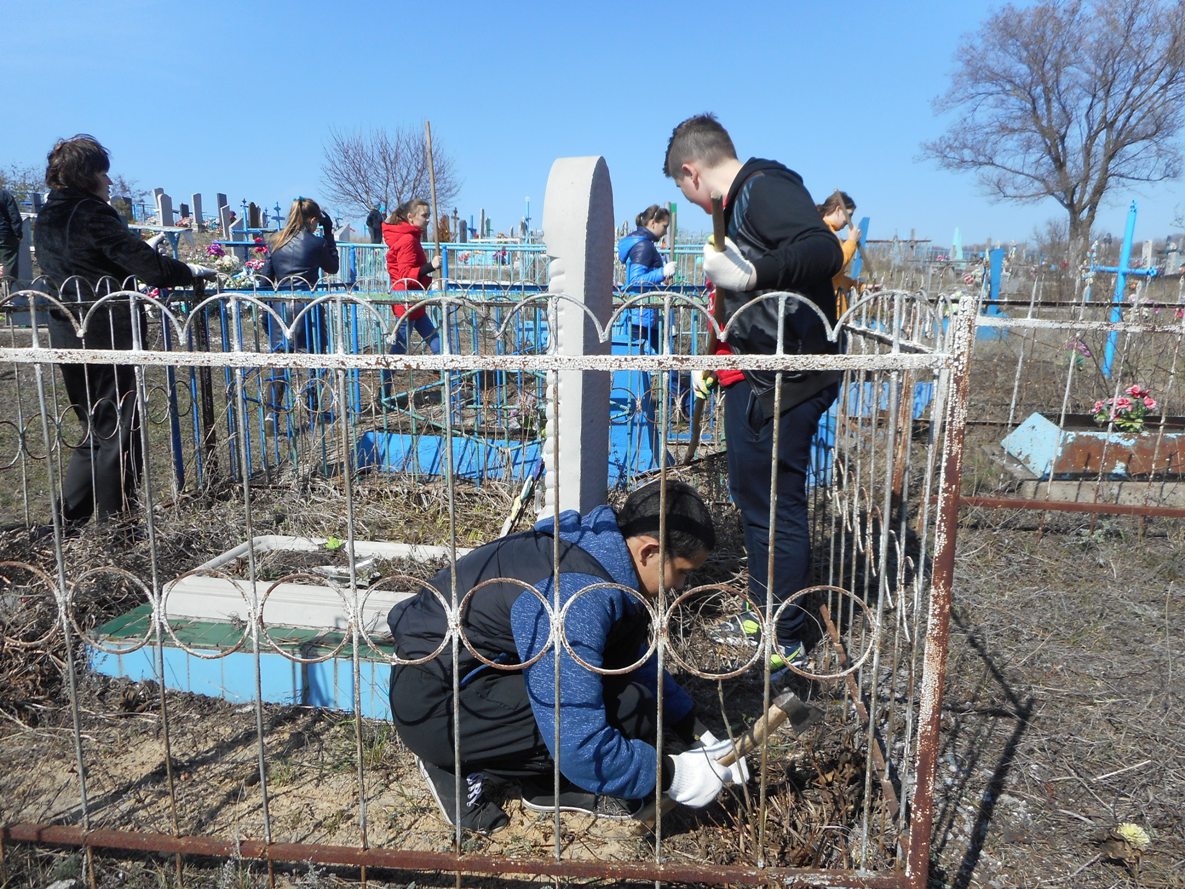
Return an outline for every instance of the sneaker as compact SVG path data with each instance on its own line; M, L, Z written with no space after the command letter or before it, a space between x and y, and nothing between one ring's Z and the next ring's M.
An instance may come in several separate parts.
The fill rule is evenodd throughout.
M772 670L779 671L792 666L801 668L807 662L805 645L799 640L790 640L786 643L777 645L770 658L770 666Z
M574 787L562 789L557 799L551 789L534 791L525 786L522 802L524 808L533 812L545 814L553 813L557 808L562 812L572 812L592 815L600 819L621 821L634 819L645 808L646 802L640 799L628 799L590 793Z
M707 632L708 637L718 643L728 645L745 645L756 648L761 637L762 629L762 617L754 612L747 610L714 624L708 627Z
M461 806L460 825L462 829L484 835L489 835L508 824L509 818L500 806L485 798L483 793L484 773L474 772L466 776L462 786L466 796ZM448 824L456 826L456 787L454 774L416 757L417 765Z

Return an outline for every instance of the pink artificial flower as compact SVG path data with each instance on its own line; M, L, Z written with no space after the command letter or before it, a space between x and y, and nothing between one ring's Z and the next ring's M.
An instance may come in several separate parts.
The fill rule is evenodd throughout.
M1178 307L1175 312L1175 318L1180 319L1185 318L1185 307Z
M1158 402L1153 398L1147 395L1146 394L1143 398L1144 407L1148 410L1155 410L1158 406Z
M1134 398L1141 398L1149 394L1147 390L1142 389L1138 384L1131 386L1125 390L1127 394Z
M1125 411L1130 410L1133 405L1131 399L1125 396L1120 396L1114 400L1114 406L1117 411Z
M1094 405L1094 412L1099 413L1104 411L1107 405L1105 401L1101 400L1097 400Z
M221 244L213 241L206 249L207 255L214 257L221 257L225 255L225 251Z

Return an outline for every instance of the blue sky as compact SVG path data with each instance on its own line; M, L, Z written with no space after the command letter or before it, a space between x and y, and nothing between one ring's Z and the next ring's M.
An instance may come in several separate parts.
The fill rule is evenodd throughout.
M321 163L328 131L431 124L435 143L452 155L463 183L457 206L465 217L484 209L499 229L518 222L529 196L533 227L539 227L548 170L557 156L601 154L607 159L614 187L616 218L624 222L651 202L679 201L681 228L707 227L659 170L673 124L694 113L714 110L729 129L741 155L773 157L799 171L817 198L842 186L872 220L871 238L916 235L947 245L957 225L965 242L1024 239L1046 220L1065 215L1052 200L1036 205L992 204L969 176L956 176L918 159L919 145L943 130L930 101L944 90L965 36L999 4L987 0L829 3L780 2L716 3L510 3L287 0L164 2L156 0L4 0L0 81L9 86L0 164L42 164L46 150L60 136L90 131L112 151L113 170L183 200L195 191L268 205L322 192ZM1177 181L1114 195L1099 217L1100 228L1121 234L1130 200L1141 206L1136 238L1164 236L1185 211L1185 191Z

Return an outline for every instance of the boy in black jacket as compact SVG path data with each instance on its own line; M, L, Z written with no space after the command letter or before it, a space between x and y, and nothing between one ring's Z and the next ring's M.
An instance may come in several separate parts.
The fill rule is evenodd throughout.
M839 243L823 222L800 176L777 162L753 158L741 164L729 135L712 114L691 117L675 127L666 151L664 169L688 200L711 213L711 195L723 195L727 236L724 251L705 245L704 269L724 307L724 319L735 318L726 343L736 354L776 354L780 322L783 334L782 354L830 354L839 351L832 333L837 318L832 279L843 263ZM811 559L806 490L810 444L821 417L838 395L837 372L782 372L779 416L775 417L777 374L763 371L746 371L720 379L726 391L725 422L730 493L742 516L748 560L750 595L760 604L772 593L777 623L770 665L776 669L804 659L802 639L806 612L795 603L777 614L777 606L811 583ZM713 635L722 642L756 641L763 617L748 611L717 626ZM779 431L779 451L776 455L776 520L770 529L770 491L775 459L772 448L775 422ZM778 299L756 300L761 294L776 291L798 293L803 299L787 299L780 321ZM766 577L770 548L774 553L773 577Z

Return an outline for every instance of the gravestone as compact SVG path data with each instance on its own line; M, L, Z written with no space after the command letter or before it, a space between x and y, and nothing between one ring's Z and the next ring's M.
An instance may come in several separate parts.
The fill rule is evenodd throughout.
M37 192L33 192L31 196L33 211L35 214L40 212L44 202L44 199L41 193Z
M262 228L261 209L253 201L248 204L247 216L248 218L247 227L252 228Z
M162 191L157 197L157 211L159 224L163 226L172 226L174 222L172 201L171 197Z
M202 198L199 193L194 193L191 197L193 209L193 213L192 217L194 230L201 230L203 223Z
M33 279L32 254L34 219L30 217L22 218L22 237L18 247L16 269L14 277L13 290L25 285Z
M219 222L222 238L228 240L232 238L231 225L232 223L230 207L224 204L219 207Z
M216 212L220 212L221 208L228 205L228 201L227 196L223 193L216 193L216 199L215 203L216 207Z
M190 209L188 204L182 202L180 205L180 217L185 218L190 217Z
M550 171L544 204L543 225L550 272L549 291L575 298L577 305L565 299L557 301L554 316L553 354L576 356L610 354L610 341L600 339L595 321L606 326L612 309L613 211L612 187L607 166L603 157L557 158ZM558 504L559 510L575 509L583 514L603 502L608 488L610 375L606 372L574 369L548 374L547 429L544 446L545 497L540 516L552 516Z

